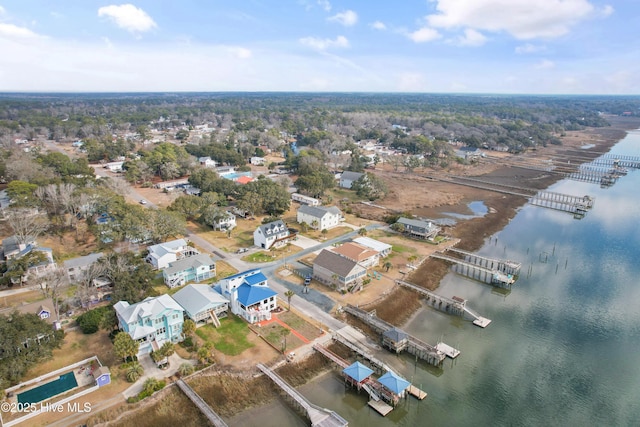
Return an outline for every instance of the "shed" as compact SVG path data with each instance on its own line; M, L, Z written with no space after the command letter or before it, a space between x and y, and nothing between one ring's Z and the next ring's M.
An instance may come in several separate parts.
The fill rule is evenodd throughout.
M387 390L391 392L398 397L402 397L407 388L411 385L410 382L400 377L396 374L389 371L379 378L378 382L384 386Z
M407 345L408 341L408 334L403 331L395 327L391 329L384 332L382 336L383 345L398 353L404 349Z
M97 386L101 387L110 383L110 372L108 367L104 366L100 366L100 367L96 369L93 373L93 376L95 380Z

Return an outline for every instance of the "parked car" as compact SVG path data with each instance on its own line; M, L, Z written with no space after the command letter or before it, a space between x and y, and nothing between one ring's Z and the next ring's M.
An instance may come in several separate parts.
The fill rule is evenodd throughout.
M304 280L304 285L307 286L311 283L311 277L306 277Z
M236 253L240 254L248 252L250 250L247 248L239 248Z
M142 199L138 202L143 205L147 204L147 201L143 199Z

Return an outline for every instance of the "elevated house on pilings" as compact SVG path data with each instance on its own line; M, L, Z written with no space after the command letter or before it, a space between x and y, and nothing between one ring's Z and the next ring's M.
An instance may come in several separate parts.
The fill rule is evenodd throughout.
M395 327L386 331L382 335L382 345L387 348L397 353L399 353L407 348L409 340L409 335L403 331Z
M364 365L357 361L349 366L344 368L342 372L345 378L345 383L357 388L359 390L364 386L366 382L370 380L371 375L373 374L373 370Z
M398 403L400 399L406 397L408 388L411 386L410 382L389 371L377 380L382 386L381 390L379 390L382 399L388 402L394 406Z

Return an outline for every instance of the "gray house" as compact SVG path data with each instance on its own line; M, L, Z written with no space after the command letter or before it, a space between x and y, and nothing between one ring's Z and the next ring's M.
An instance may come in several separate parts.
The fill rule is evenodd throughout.
M173 295L173 299L184 309L186 316L195 322L197 326L203 325L207 323L213 323L216 327L219 326L219 318L226 317L228 311L229 301L210 286L202 284L191 284L186 286Z
M67 274L70 283L74 283L81 278L83 272L87 270L93 264L99 260L104 254L100 252L87 255L70 259L63 262L64 268Z
M337 207L333 206L328 207L303 205L298 208L297 215L297 222L301 224L305 223L314 229L320 230L329 229L338 225L342 219L342 212Z
M360 282L366 275L366 269L354 261L344 257L334 252L324 249L320 253L315 259L313 265L313 277L320 282L329 285L335 285L337 290L345 290L350 286Z
M404 232L412 236L417 237L424 239L431 239L435 238L437 234L441 231L441 228L435 225L433 222L429 221L417 220L402 217L398 219L397 223L404 225Z
M349 171L344 171L341 175L339 181L339 185L341 188L345 188L349 189L353 186L351 185L365 174L356 172Z

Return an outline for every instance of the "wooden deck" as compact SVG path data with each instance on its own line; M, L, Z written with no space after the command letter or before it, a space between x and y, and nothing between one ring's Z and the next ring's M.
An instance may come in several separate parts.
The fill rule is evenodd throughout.
M381 400L375 401L377 400L369 400L368 405L374 409L380 414L383 416L385 416L394 409L393 408L393 407L387 404Z
M408 389L407 389L409 394L415 397L419 400L422 400L427 397L427 393L421 390L413 385L410 385Z
M227 427L227 425L211 408L192 388L181 379L176 382L178 386L185 394L198 408L212 424L215 427Z

